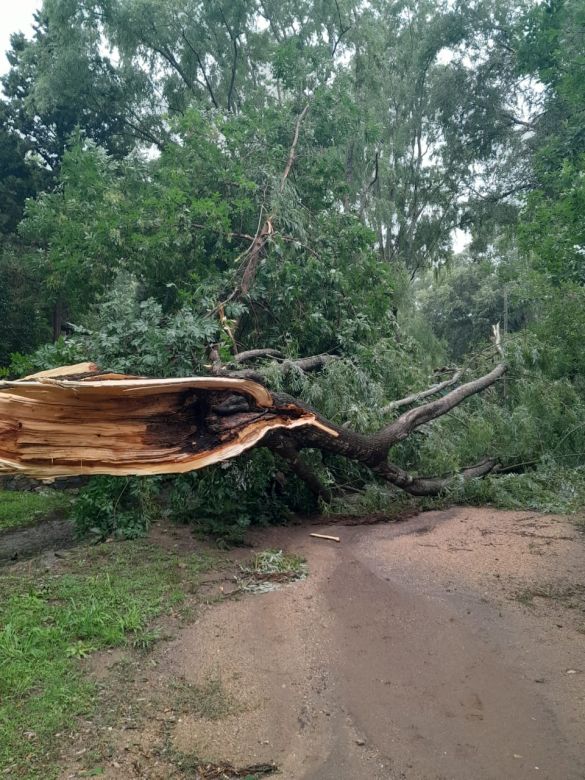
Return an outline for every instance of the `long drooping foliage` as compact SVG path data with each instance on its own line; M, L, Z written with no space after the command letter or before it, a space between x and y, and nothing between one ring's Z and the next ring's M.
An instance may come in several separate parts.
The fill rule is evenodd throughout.
M87 358L124 372L163 376L200 374L233 362L235 349L271 348L281 357L253 364L271 388L303 398L334 422L369 432L392 420L391 402L448 377L456 367L469 374L489 368L491 325L500 321L509 371L501 383L398 445L399 466L432 474L454 471L487 455L499 459L502 475L451 489L451 498L574 510L584 494L581 466L585 445L584 286L585 279L583 66L581 5L577 0L444 2L254 1L45 0L32 39L14 35L2 103L0 219L0 366L7 377ZM79 509L83 527L99 527L95 507L108 532L116 529L116 507L134 533L127 504L159 501L176 515L199 517L215 528L280 517L288 511L314 509L314 499L272 452L261 451L197 475L142 488L110 479L94 483ZM390 499L358 465L309 451L311 466L325 485L350 487L365 505L383 507ZM291 361L318 353L335 357L316 372L306 372ZM453 246L464 237L468 248L455 256Z

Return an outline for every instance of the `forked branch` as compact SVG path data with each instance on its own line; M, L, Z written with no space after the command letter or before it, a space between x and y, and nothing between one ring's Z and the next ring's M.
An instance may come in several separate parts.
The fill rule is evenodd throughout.
M248 248L242 256L241 273L241 278L238 285L227 299L231 301L247 297L254 283L259 265L264 256L265 248L275 231L274 224L277 215L270 213L263 222L260 218L257 232ZM296 157L296 153L301 125L309 109L308 103L296 119L293 137L286 164L280 182L279 193L282 194ZM236 322L235 331L238 330L239 322Z
M298 144L300 128L303 121L309 109L309 104L307 104L299 115L295 124L293 139L290 149L285 169L281 178L280 193L284 191L285 184L293 165L296 155L296 149Z
M461 370L457 370L450 379L444 381L433 385L427 389L396 400L391 402L384 407L382 411L386 414L398 408L422 401L426 398L439 393L451 386L457 384L463 373Z
M478 378L460 386L440 398L417 407L404 413L382 431L380 437L386 442L388 447L403 440L418 427L449 412L467 398L485 390L499 380L506 371L506 363L500 363L490 372Z

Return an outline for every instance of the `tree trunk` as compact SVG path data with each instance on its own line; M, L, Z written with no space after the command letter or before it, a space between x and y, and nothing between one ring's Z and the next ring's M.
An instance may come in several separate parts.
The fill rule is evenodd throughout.
M270 391L259 382L226 376L173 379L149 379L99 372L94 364L80 364L34 375L23 380L0 382L0 473L15 473L42 479L78 475L151 475L189 472L234 457L255 446L268 446L285 459L315 494L327 499L328 494L301 459L298 452L307 446L362 462L380 477L415 495L433 495L448 485L450 477L416 478L387 461L390 448L425 423L449 411L468 397L492 385L504 374L505 366L501 364L485 375L458 387L442 397L407 411L375 434L366 435L343 428L325 419L302 401ZM487 460L460 473L469 479L487 474L495 465L495 461Z

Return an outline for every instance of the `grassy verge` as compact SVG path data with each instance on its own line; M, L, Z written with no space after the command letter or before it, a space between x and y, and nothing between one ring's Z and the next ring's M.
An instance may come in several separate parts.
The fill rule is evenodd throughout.
M42 517L58 511L64 513L68 512L71 506L71 497L62 492L49 490L41 492L0 491L0 530L34 524Z
M210 567L210 558L163 551L142 540L77 549L49 573L28 568L0 574L0 769L0 776L48 780L57 774L55 763L59 753L59 734L73 727L78 716L90 716L95 706L95 687L82 673L80 659L96 650L129 644L137 648L150 643L149 622L156 616L174 609L185 599L185 593L196 587L198 574Z

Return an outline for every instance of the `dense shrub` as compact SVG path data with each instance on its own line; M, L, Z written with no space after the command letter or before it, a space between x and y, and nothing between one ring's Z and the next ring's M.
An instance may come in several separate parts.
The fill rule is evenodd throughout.
M87 486L81 489L73 510L73 519L79 535L93 535L100 540L112 536L129 539L143 535L160 512L158 500L160 488L159 481L151 478L93 477Z

